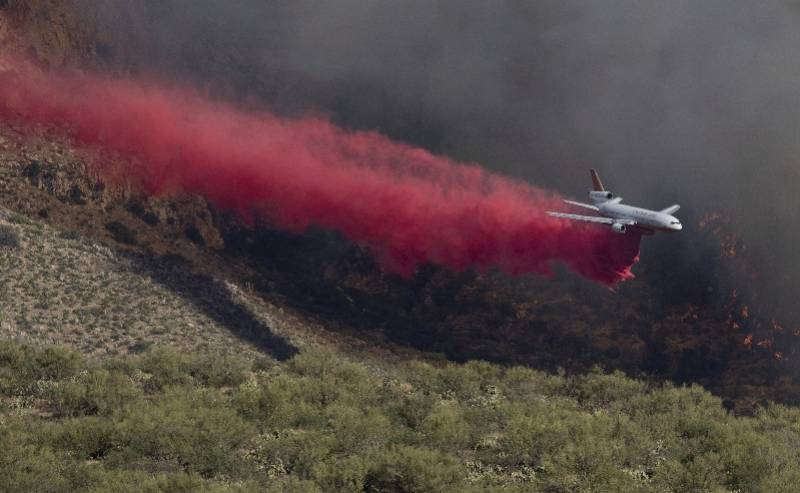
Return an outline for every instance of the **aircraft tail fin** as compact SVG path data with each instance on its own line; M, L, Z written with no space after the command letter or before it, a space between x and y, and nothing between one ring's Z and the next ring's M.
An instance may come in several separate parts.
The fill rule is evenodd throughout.
M605 190L598 174L596 170L594 169L590 169L591 179L592 177L593 189L595 191L605 191Z
M671 215L678 211L680 209L680 205L676 204L659 211L662 213Z

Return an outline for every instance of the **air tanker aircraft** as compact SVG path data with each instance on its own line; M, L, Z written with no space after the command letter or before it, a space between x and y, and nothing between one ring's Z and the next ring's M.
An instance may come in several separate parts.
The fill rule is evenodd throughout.
M550 216L566 219L596 223L610 226L614 232L624 234L631 228L642 234L651 235L658 231L674 232L682 230L682 226L679 220L672 215L679 210L680 206L676 204L659 211L655 211L621 204L622 198L616 197L610 192L605 190L596 171L592 168L590 171L593 184L593 190L589 191L589 198L593 205L567 200L563 202L594 211L599 215L584 215L547 211Z

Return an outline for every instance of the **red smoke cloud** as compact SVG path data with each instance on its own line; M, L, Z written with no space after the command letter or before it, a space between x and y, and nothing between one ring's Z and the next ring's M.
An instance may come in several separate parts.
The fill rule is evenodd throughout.
M352 240L368 246L387 269L407 276L420 263L430 262L456 269L497 267L509 273L550 274L550 263L560 262L589 279L609 285L631 277L630 267L638 260L639 235L619 235L600 227L576 225L549 217L544 211L561 207L559 198L536 188L407 145L396 143L374 132L348 132L320 118L285 119L265 111L245 111L200 96L192 91L100 76L72 73L45 73L25 63L12 60L0 75L0 118L29 126L38 125L61 128L79 145L132 158L133 164L123 170L125 179L149 194L196 193L218 208L237 212L244 220L265 219L278 226L299 232L311 225L337 230ZM112 171L98 159L98 171L110 179Z

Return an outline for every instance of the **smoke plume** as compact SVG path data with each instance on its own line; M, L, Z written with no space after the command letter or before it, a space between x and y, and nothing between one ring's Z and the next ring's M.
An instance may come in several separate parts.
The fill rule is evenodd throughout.
M227 96L255 95L284 114L314 107L347 128L376 129L385 135L547 187L573 193L584 189L586 167L601 169L606 185L631 203L657 209L679 201L684 233L649 240L641 272L658 271L651 284L663 286L664 264L678 295L687 289L720 294L724 289L709 276L698 279L698 271L725 270L707 256L708 242L701 244L697 221L714 210L731 216L761 275L754 287L783 315L800 322L796 299L800 285L797 223L800 209L799 179L800 77L797 46L800 41L800 11L796 0L675 0L668 2L653 0L543 0L535 2L392 1L244 0L221 2L214 0L75 0L86 23L98 26L98 53L106 57L110 66L137 72L164 73L223 88Z
M192 90L100 76L47 72L11 59L12 69L0 74L0 117L31 127L38 124L63 129L80 145L130 159L130 164L120 170L109 164L114 160L98 160L98 171L108 179L123 179L149 194L197 193L222 210L236 211L244 221L266 220L278 226L300 231L312 225L337 230L352 240L368 246L388 269L407 276L420 263L433 263L456 269L496 267L513 274L530 273L549 275L552 262L560 262L583 276L608 285L631 277L630 268L638 257L639 235L618 235L598 227L574 225L545 215L547 209L561 207L559 198L545 191L389 139L374 132L347 132L319 117L285 118L266 111L245 111L201 96Z

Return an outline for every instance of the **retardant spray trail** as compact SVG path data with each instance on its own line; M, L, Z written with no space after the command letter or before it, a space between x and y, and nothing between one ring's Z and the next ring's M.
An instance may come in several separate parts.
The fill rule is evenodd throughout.
M418 264L429 262L455 269L498 267L511 274L532 273L549 275L552 262L560 262L587 278L609 285L631 277L630 268L638 258L640 236L633 234L619 235L597 226L569 224L545 215L546 209L562 207L559 198L539 189L393 141L373 132L347 132L319 118L285 119L267 112L244 111L203 97L190 90L87 74L42 72L27 63L6 60L6 69L0 73L0 118L31 128L35 125L61 128L79 145L132 158L133 163L121 173L127 181L149 194L197 193L216 207L237 212L243 220L264 219L279 227L300 231L311 225L337 230L352 240L368 246L387 269L408 276ZM117 171L97 160L98 172L108 179L119 178Z

